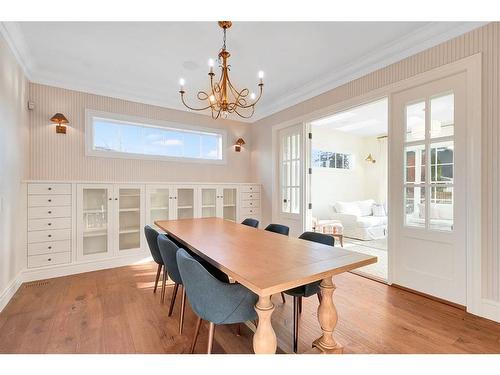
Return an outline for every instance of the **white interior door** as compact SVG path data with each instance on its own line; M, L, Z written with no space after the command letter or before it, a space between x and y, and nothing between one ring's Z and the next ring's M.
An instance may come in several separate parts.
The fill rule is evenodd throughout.
M390 191L392 226L395 247L391 251L394 260L392 281L397 284L462 305L466 305L466 207L465 186L466 172L465 165L466 151L465 147L466 115L465 74L458 74L393 94L391 103Z
M303 229L303 205L304 199L303 195L304 147L304 128L302 123L282 129L278 131L278 158L279 186L278 193L279 197L278 202L278 215L277 219L278 223L286 225L290 227L290 235L297 235L301 233Z

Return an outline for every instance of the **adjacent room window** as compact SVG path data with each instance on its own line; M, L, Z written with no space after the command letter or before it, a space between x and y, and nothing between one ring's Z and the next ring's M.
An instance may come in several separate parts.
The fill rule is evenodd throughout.
M353 169L353 159L351 154L339 153L312 149L312 166L315 167L329 168L342 169Z
M146 159L167 159L199 161L223 162L224 156L225 132L217 129L202 129L182 124L166 123L159 123L155 121L133 119L118 115L89 112L87 116L87 124L86 128L87 154L92 156L115 157Z

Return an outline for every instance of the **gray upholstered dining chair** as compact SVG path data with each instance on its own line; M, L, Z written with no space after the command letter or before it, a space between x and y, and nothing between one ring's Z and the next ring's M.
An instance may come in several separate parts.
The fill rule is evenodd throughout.
M258 228L259 222L258 220L251 218L245 218L247 219L243 220L241 224L255 228Z
M147 225L144 228L145 235L152 257L154 261L158 265L154 288L153 293L156 293L157 287L159 280L160 274L163 267L163 276L161 294L161 302L164 301L166 280L167 274L162 257L158 248L158 244L157 239L160 233L151 227L152 226Z
M284 235L288 236L289 234L289 227L284 225L278 224L270 224L264 229L267 231L268 231ZM286 300L283 292L281 292L281 296L283 304L285 304Z
M315 294L317 295L319 301L321 302L320 286L321 281L317 281L285 291L285 294L293 296L294 305L293 312L293 351L297 354L298 342L298 333L299 315L302 310L302 298L311 296ZM313 232L305 232L298 238L327 245L334 247L335 242L334 237L326 234Z
M181 277L192 309L198 317L193 340L189 351L193 354L202 320L206 320L210 323L207 353L210 354L212 350L215 330L215 325L240 323L258 318L254 307L259 297L240 284L232 284L221 282L208 271L184 249L177 250L177 262Z
M267 231L268 231L284 235L288 236L289 234L289 227L284 225L278 224L270 224L264 229Z
M181 286L182 290L181 304L179 324L179 334L182 334L183 328L186 295L186 291L183 286L181 275L180 275L177 263L176 255L179 248L175 243L164 234L159 234L157 241L159 250L169 277L175 283L168 312L168 316L172 315L174 305L179 286Z

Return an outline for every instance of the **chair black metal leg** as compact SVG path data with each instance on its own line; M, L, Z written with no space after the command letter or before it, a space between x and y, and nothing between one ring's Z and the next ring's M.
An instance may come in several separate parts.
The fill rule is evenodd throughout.
M298 334L299 314L299 305L300 297L294 296L293 299L293 306L294 304L293 313L293 349L294 353L297 353L298 343Z
M157 288L161 272L162 266L161 264L158 264L156 276L154 288L153 293L156 293Z
M167 273L166 267L164 265L163 270L163 278L162 282L161 297L161 303L163 303L165 298L166 285Z
M322 296L320 292L318 292L317 295L318 300L321 305L322 297Z
M198 317L195 329L193 340L191 345L190 352L192 355L194 352L194 351L198 336L202 320L200 317Z
M299 299L298 305L299 307L299 314L303 313L302 312L302 297L298 297Z
M182 286L182 290L181 307L180 313L179 330L179 334L182 334L183 328L184 318L185 306L186 294L186 290L184 286Z
M215 324L212 322L210 322L209 329L208 345L207 350L207 354L211 354L212 352L214 337L215 328Z
M169 309L168 316L171 316L172 314L174 305L179 284L175 283L173 293L171 299L171 301Z
M286 300L285 301L285 296L283 292L281 292L281 295L283 304L285 304Z

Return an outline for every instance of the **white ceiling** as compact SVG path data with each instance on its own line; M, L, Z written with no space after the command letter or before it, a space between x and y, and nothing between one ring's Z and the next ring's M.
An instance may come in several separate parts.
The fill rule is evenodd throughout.
M196 89L206 89L208 81L207 58L215 58L222 44L222 33L216 22L3 22L0 28L24 67L29 79L35 82L184 110L179 100L178 81L181 76L186 79L186 89L192 104L195 104ZM452 22L235 22L228 32L227 47L232 55L230 60L232 81L239 87L257 88L257 70L265 71L264 95L251 122L333 88L341 84L475 28L482 23Z
M372 137L383 135L387 135L388 127L388 102L385 97L384 99L373 102L352 108L346 111L340 112L316 121L312 122L313 130L316 126L333 130L336 130L362 137Z

